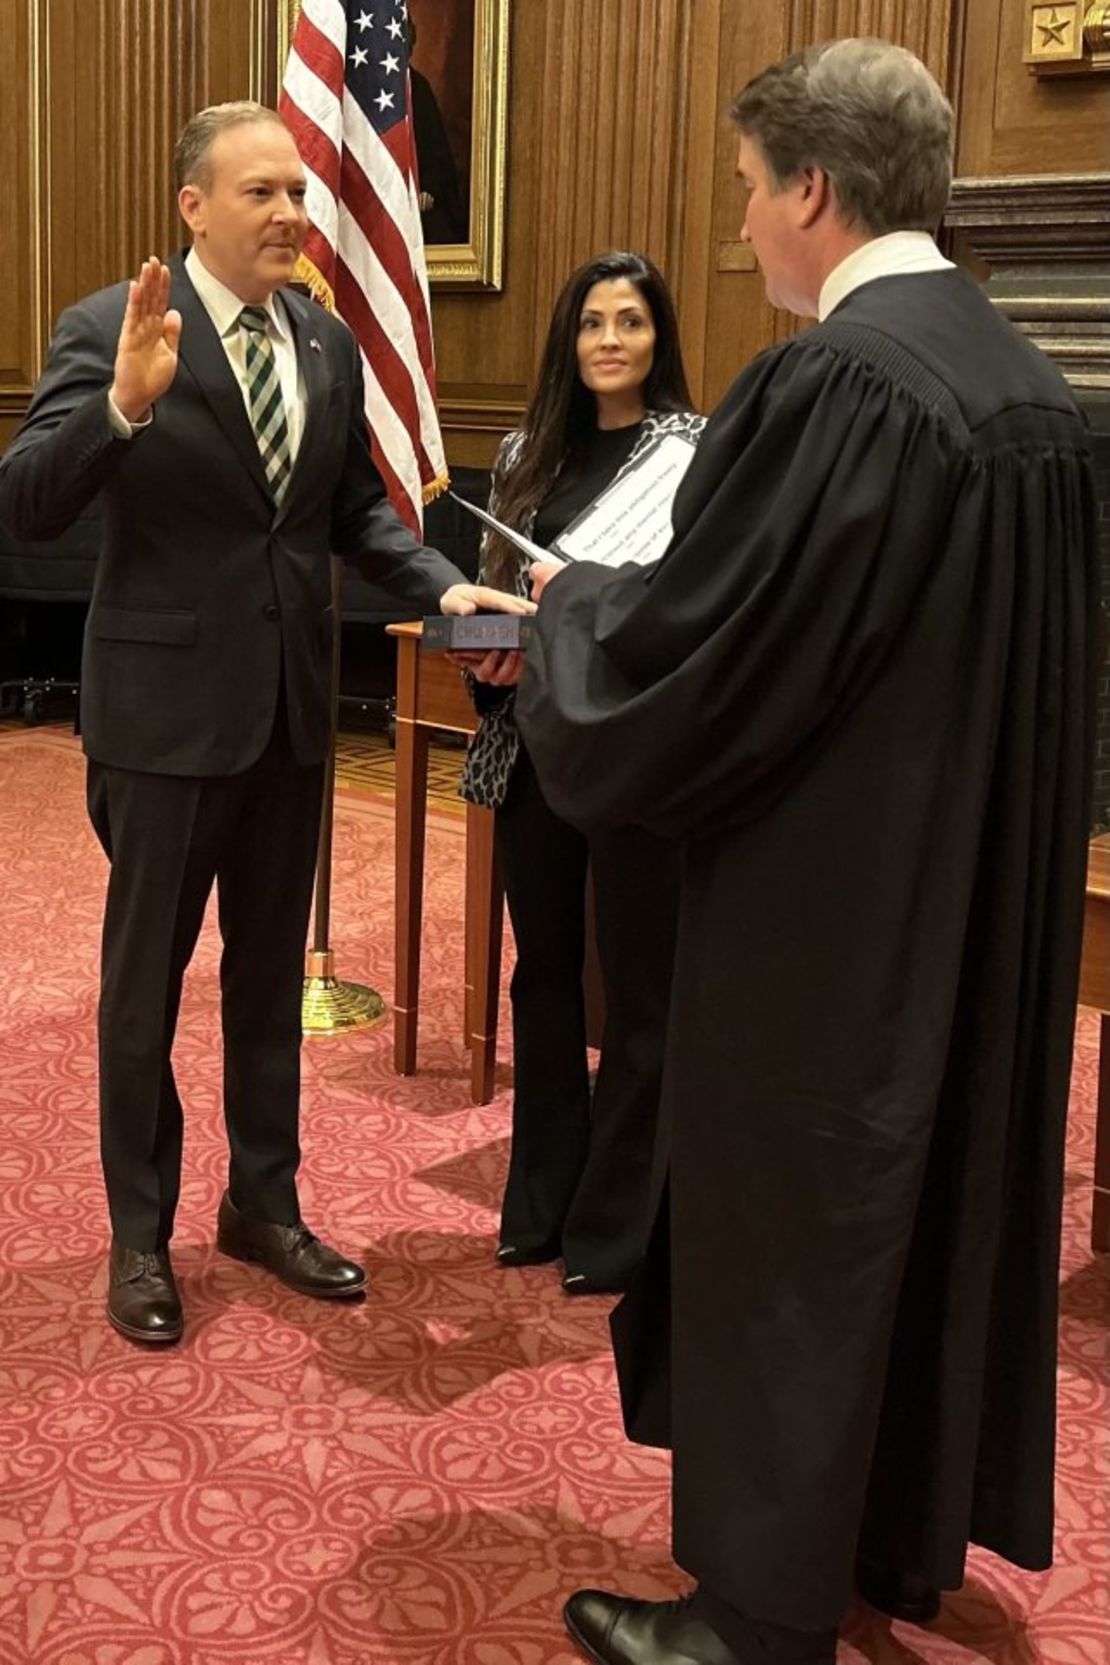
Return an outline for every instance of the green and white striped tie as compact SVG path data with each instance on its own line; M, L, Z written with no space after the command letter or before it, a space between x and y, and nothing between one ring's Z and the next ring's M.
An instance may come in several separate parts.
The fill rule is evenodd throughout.
M285 408L273 346L268 334L268 315L261 307L244 306L239 316L239 323L247 336L246 363L250 417L267 477L276 502L281 501L293 470Z

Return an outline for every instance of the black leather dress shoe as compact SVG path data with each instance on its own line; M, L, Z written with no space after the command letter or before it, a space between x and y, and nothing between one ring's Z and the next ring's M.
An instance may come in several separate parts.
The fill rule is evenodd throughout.
M596 1278L588 1274L568 1272L562 1281L563 1291L569 1295L614 1295L624 1293L624 1285L613 1280Z
M938 1616L941 1604L941 1592L937 1587L914 1575L868 1563L859 1562L856 1569L856 1588L860 1596L876 1609L893 1618L925 1626Z
M547 1264L555 1261L560 1257L561 1249L559 1245L541 1245L537 1247L520 1246L511 1244L500 1244L496 1252L496 1260L499 1265L507 1267L520 1267Z
M127 1248L113 1240L109 1260L109 1286L106 1307L108 1319L118 1332L133 1341L156 1344L169 1344L179 1340L183 1332L182 1309L167 1250L144 1252Z
M573 1641L591 1659L601 1665L741 1665L737 1657L709 1625L691 1610L690 1598L667 1602L642 1602L588 1589L576 1592L564 1606L564 1622Z
M233 1258L261 1265L299 1293L318 1298L346 1298L362 1294L366 1284L366 1274L362 1267L344 1258L322 1242L301 1222L291 1226L254 1221L241 1215L226 1192L220 1203L217 1225L217 1249Z

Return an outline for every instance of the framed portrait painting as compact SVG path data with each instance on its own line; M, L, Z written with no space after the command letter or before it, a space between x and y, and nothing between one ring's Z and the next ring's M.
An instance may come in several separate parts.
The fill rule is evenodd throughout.
M509 0L407 0L407 34L413 122L419 173L421 216L429 281L434 286L460 290L500 290L503 266L508 96ZM300 7L299 0L283 0L278 56L282 70Z

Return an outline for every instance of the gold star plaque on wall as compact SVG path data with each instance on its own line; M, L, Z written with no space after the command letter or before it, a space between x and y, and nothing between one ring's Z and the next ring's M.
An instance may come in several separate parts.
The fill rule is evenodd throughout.
M1047 61L1073 60L1082 59L1083 49L1081 5L1079 0L1062 0L1056 4L1045 4L1040 0L1033 0L1028 9L1027 45L1024 60L1028 63L1037 64Z
M1110 69L1110 3L1106 0L1056 0L1055 4L1041 0L1026 0L1026 23L1023 59L1033 73L1042 75L1063 74L1086 74Z

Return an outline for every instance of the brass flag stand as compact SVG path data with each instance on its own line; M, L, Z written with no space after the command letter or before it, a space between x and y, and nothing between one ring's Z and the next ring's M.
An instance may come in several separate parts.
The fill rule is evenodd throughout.
M334 953L329 945L334 797L340 670L340 560L331 556L333 632L331 670L331 740L325 772L315 891L313 942L307 956L302 1001L302 1028L305 1036L338 1034L383 1023L387 1012L381 995L370 987L336 979Z

